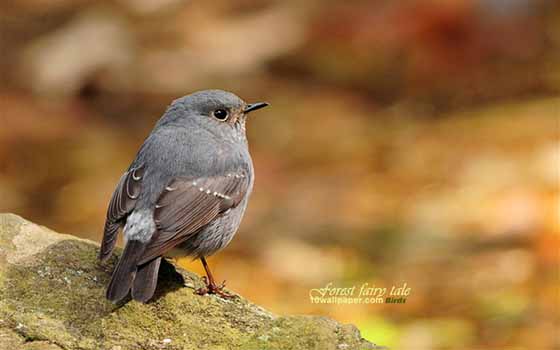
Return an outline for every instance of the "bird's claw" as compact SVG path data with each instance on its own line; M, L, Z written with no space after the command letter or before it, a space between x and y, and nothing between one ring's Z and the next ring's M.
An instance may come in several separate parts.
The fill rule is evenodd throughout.
M217 285L212 281L209 282L207 277L205 276L204 275L203 279L205 286L196 290L195 293L199 295L214 294L218 295L224 298L231 298L235 296L230 294L224 291L226 281L225 280L219 285Z

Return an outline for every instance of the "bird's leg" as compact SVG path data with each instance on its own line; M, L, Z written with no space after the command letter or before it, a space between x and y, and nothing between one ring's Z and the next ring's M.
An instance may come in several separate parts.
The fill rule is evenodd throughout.
M205 270L207 276L202 277L206 286L196 290L196 293L200 295L211 294L216 294L221 296L225 298L229 298L234 296L223 291L225 284L225 280L219 285L216 284L214 278L206 261L204 257L201 257L200 259L202 263Z

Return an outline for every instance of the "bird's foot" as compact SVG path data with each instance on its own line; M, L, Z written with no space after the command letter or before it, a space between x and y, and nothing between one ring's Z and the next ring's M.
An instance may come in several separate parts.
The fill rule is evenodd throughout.
M218 295L224 298L231 298L235 296L230 294L224 291L225 285L225 279L220 285L216 285L214 281L212 279L210 282L206 276L204 276L203 279L205 286L196 290L195 293L199 295L214 294Z

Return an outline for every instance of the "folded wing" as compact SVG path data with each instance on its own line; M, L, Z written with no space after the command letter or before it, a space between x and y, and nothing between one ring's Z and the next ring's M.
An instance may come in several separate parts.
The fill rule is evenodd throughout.
M245 172L234 172L221 175L198 178L178 178L171 181L166 187L158 199L154 213L154 219L158 230L148 245L139 264L145 263L164 254L177 245L183 242L190 236L222 213L237 206L245 196L249 186L249 178Z
M108 209L104 230L104 234L99 255L99 259L103 261L107 260L110 256L115 246L118 230L128 215L134 208L141 190L141 183L144 172L144 166L130 168L121 178L112 196Z

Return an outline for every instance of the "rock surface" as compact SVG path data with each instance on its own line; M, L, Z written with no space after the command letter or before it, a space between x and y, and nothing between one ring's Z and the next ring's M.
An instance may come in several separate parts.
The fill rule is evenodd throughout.
M374 345L364 340L354 325L343 325L325 317L309 316L277 316L238 296L230 300L209 296L200 297L192 292L202 284L199 276L163 263L155 300L147 305L131 301L118 307L104 300L104 291L116 260L115 256L105 265L98 263L96 256L99 247L96 243L57 233L11 214L0 214L0 349L18 350L101 349L119 350L138 349L312 349L328 350L373 349Z

